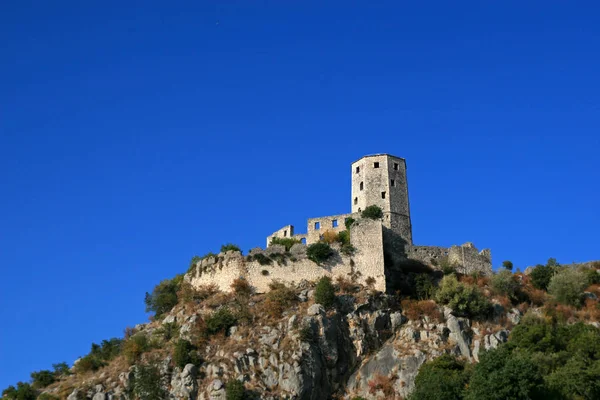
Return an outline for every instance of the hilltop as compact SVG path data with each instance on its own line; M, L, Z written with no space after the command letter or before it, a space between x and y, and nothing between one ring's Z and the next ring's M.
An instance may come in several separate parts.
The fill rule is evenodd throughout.
M325 278L288 284L273 279L265 293L259 293L243 278L235 279L227 292L213 285L193 286L190 282L199 261L196 257L190 264L190 272L160 283L144 299L152 321L125 330L123 337L92 344L90 352L72 365L56 364L54 370L32 372L32 381L4 389L3 399L252 399L417 399L444 398L448 399L545 398L594 399L600 395L600 261L565 267L552 260L525 273L511 273L511 262L505 262L506 269L492 275L459 273L460 266L443 262L442 269L406 272L412 290L384 293L351 277ZM210 255L218 260L238 250L232 245L225 245L221 253ZM271 263L285 263L278 255Z

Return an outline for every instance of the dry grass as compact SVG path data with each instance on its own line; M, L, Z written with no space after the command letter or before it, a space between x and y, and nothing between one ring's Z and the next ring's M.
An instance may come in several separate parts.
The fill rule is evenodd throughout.
M434 301L430 300L424 300L420 301L407 299L401 302L402 309L404 314L411 320L417 320L422 318L426 316L434 321L439 322L442 320L442 315L437 305Z
M336 242L338 238L338 234L335 232L331 230L328 230L324 232L322 238L323 241L329 244L332 244Z
M368 381L369 391L370 395L376 395L380 390L384 395L386 399L392 399L397 398L393 386L394 378L393 378L377 373L372 379Z
M578 318L590 322L600 322L600 301L591 299L586 299L584 306L577 312Z
M356 291L359 287L359 286L350 279L342 276L338 276L336 279L336 283L341 293L352 293Z

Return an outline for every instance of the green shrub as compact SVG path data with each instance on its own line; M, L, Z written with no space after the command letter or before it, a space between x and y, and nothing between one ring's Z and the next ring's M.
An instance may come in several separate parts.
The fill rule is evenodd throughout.
M336 241L340 243L341 245L340 252L344 254L349 256L353 254L356 250L354 246L353 247L350 241L350 234L349 230L343 230L345 231L341 231L337 234Z
M151 294L147 292L145 296L146 312L154 312L157 318L170 311L178 302L178 298L177 293L183 280L183 275L178 275L170 280L164 280L154 288Z
M510 272L511 271L507 269L503 270L492 276L490 283L491 287L496 294L505 295L512 299L516 299L518 290L519 290L520 286L514 275Z
M413 392L410 397L410 400L431 400L435 399L454 400L460 400L464 398L464 392L469 380L469 373L465 366L465 362L461 361L450 355L444 354L420 367L417 377L415 379L415 387Z
M62 376L67 376L71 374L70 368L66 362L59 362L61 363L52 364L52 366L54 370L55 375L59 377Z
M123 340L118 338L112 338L108 340L103 340L100 345L93 343L92 342L90 355L91 354L104 361L109 361L113 359L120 354L123 342Z
M343 230L345 231L341 231L337 234L337 238L336 240L342 245L349 245L350 243L350 234L348 230Z
M209 334L214 334L219 332L223 332L227 333L230 327L234 326L237 321L236 317L233 315L227 307L223 307L205 319L207 329Z
M433 278L431 275L424 273L414 274L414 284L416 296L420 300L424 300L432 298L435 292L436 287L435 287Z
M550 394L545 386L541 370L533 360L530 353L524 352L511 352L507 346L501 346L495 349L485 352L480 356L480 362L475 365L472 377L469 384L466 399L471 400L521 399L542 399L551 398Z
M241 253L242 252L239 246L236 245L231 243L227 243L227 244L222 245L220 251L221 253L225 253L229 251L237 251Z
M361 214L362 218L366 218L376 220L381 219L383 216L383 210L378 206L374 205L370 205L363 210Z
M106 363L94 356L89 354L81 358L80 358L74 366L74 371L77 373L84 373L90 371L95 371L103 367Z
M56 377L53 371L47 370L42 370L40 371L33 372L30 374L32 381L32 386L36 389L41 389L46 387L50 385L56 381Z
M444 257L440 258L439 263L440 268L443 274L446 275L455 274L457 265L455 263L451 263L448 257L444 256Z
M136 365L134 370L133 391L137 398L147 400L162 400L168 398L168 395L163 388L161 374L158 366L153 364L142 364L140 365Z
M162 324L162 326L155 331L155 334L162 336L163 340L167 341L167 342L176 337L179 335L179 327L177 323L176 322L172 322L170 323L166 323Z
M272 237L270 244L273 245L283 245L288 252L289 252L292 246L296 244L300 244L301 242L300 240L293 238L282 238L274 237L273 239Z
M244 385L241 381L237 380L229 380L225 386L226 394L226 400L243 400L245 397L245 389Z
M513 263L510 261L507 260L502 262L503 267L507 270L512 271L513 267Z
M310 326L311 325L304 325L299 331L299 337L302 342L312 343L315 339L314 335L313 330Z
M261 253L258 253L253 256L247 256L252 258L248 261L252 261L252 259L256 261L261 265L263 266L272 264L273 260L270 258Z
M317 264L324 262L327 260L333 255L333 251L329 244L322 242L318 242L308 246L307 251L307 256L309 259Z
M455 275L446 275L442 280L439 288L436 294L436 300L441 303L449 306L457 315L472 317L484 317L489 313L491 306L489 302L476 286L467 285L458 281Z
M144 333L138 333L129 338L123 345L123 349L122 352L127 362L131 365L138 361L143 353L150 349L150 344L147 337Z
M353 245L349 244L343 244L340 249L340 252L345 255L350 256L352 256L356 251L356 249Z
M346 218L345 223L346 230L348 230L349 231L351 226L354 224L355 220L355 219L351 217L347 217L349 218Z
M532 269L529 275L532 285L536 288L542 290L547 290L549 284L552 277L555 273L555 268L551 266L546 266L539 264Z
M600 270L597 270L593 268L589 268L584 270L584 274L585 274L588 285L599 284L600 284Z
M585 274L572 268L561 268L551 279L548 286L548 292L560 303L578 307L581 305L583 297L583 291L588 285L588 279Z
M322 305L322 307L329 308L334 305L336 299L335 292L335 288L330 277L324 275L318 282L316 286L314 294L315 302Z
M173 361L176 366L182 369L188 364L199 364L199 359L196 353L196 349L188 340L179 339L176 343L173 350Z
M36 400L36 392L29 383L18 382L16 388L12 385L2 391L3 399L14 400Z

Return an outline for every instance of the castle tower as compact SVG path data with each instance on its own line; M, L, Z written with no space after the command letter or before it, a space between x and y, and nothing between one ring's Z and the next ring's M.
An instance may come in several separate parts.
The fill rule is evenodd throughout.
M406 169L406 163L404 159L386 154L376 154L363 157L352 164L352 213L359 212L371 205L377 205L384 211L383 225L400 235L408 244L412 244L412 231L410 215Z

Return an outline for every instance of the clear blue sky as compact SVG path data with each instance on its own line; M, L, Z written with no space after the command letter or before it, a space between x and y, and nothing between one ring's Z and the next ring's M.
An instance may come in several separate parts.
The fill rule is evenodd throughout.
M414 238L416 244L449 245L472 241L480 248L491 247L495 266L508 258L521 268L555 256L562 263L600 258L600 78L600 9L596 2L533 1L472 2L224 1L165 2L21 1L0 4L0 269L0 389L19 380L28 380L29 373L87 353L91 343L123 334L124 327L145 321L143 297L159 281L185 271L191 256L217 250L222 243L235 242L245 250L264 244L264 237L288 222L303 230L306 218L345 212L350 210L350 162L367 153L385 152L407 158Z

